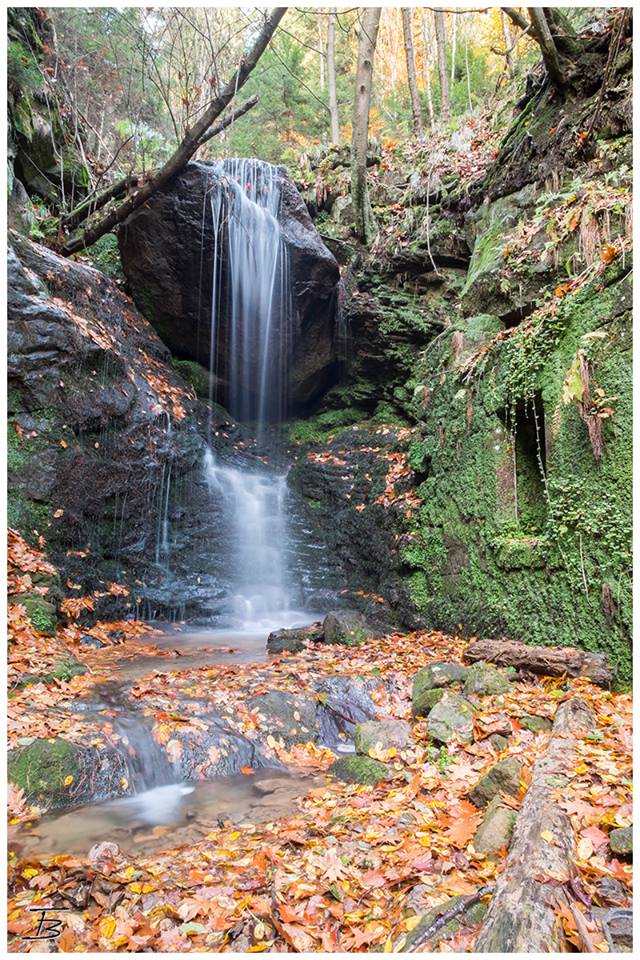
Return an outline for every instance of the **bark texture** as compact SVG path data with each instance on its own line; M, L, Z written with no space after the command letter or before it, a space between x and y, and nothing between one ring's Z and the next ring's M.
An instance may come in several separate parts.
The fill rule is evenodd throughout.
M595 721L592 711L585 702L576 698L563 703L558 707L548 748L533 768L532 779L517 818L504 872L500 876L473 952L480 953L553 953L567 949L561 921L556 908L557 903L567 899L562 885L572 879L576 853L574 832L568 816L552 797L564 778L570 775L582 737L593 729Z
M367 158L369 114L375 51L381 12L381 8L366 8L362 13L359 42L357 71L353 113L351 193L354 210L355 227L357 236L366 244L371 242L377 231L368 192L366 168Z
M328 21L327 42L327 72L328 82L329 104L331 127L331 140L335 145L339 144L340 138L340 128L336 84L335 47L335 28L336 8L330 8Z
M408 83L411 105L414 136L424 136L424 128L417 82L411 16L411 10L403 7L402 12L403 31Z
M445 15L443 11L434 11L434 19L437 51L438 69L441 97L441 119L446 123L450 118L450 104L449 83L446 60L446 36Z
M536 674L550 676L559 676L584 677L603 687L610 687L613 676L613 671L603 654L595 654L569 647L558 647L530 646L524 643L502 639L498 640L484 639L471 644L464 653L464 658L470 662L485 661L504 666L509 666L530 671Z

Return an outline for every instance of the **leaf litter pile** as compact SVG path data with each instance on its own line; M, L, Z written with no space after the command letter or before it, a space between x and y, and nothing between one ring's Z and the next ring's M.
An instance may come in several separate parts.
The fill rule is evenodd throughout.
M630 902L631 866L611 851L609 833L631 824L630 773L631 697L602 690L583 679L517 676L505 694L468 697L474 707L472 741L435 744L429 736L428 719L412 717L412 683L417 671L433 662L461 663L466 641L431 631L371 639L357 648L307 645L300 653L279 655L260 665L222 665L141 677L130 694L152 721L154 738L170 752L184 748L173 734L188 724L197 730L203 700L216 702L245 736L258 737L264 718L246 702L268 689L304 694L319 677L341 675L370 681L379 719L403 719L411 724L411 738L404 748L373 746L368 754L385 765L386 777L375 786L347 783L328 775L297 800L289 816L274 821L232 824L220 820L201 842L140 856L104 842L82 858L63 854L44 860L10 858L9 930L12 950L26 951L39 942L21 939L34 931L34 906L65 907L63 932L57 944L62 951L390 951L410 949L410 935L426 918L438 935L417 945L422 950L473 951L481 920L471 912L439 916L437 908L461 902L486 902L505 866L506 847L482 856L473 844L485 811L469 799L476 782L499 760L517 758L521 770L516 788L500 794L500 803L517 813L530 783L533 765L544 753L550 737L548 726L559 704L578 696L593 708L596 724L579 743L568 781L554 791L554 799L568 815L575 835L577 856L573 876L543 876L551 895L561 887L568 897L557 906L557 921L573 949L584 950L585 937L595 951L608 952L609 942L594 913L603 883L615 884L625 906ZM290 768L322 775L336 758L331 750L305 740L301 729L298 742L268 735L265 748ZM91 660L91 672L71 681L27 686L33 704L47 692L54 699L77 694L117 668L117 652L127 644L77 654ZM42 644L69 644L73 623L51 638L34 637ZM553 831L540 830L541 842L554 843ZM38 813L29 809L13 811L21 820ZM77 717L76 739L89 735ZM32 713L22 704L23 730ZM531 729L531 717L541 718L539 733Z

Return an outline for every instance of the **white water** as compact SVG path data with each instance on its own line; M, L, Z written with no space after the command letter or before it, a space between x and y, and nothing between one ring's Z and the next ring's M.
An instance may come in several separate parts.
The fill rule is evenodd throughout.
M279 223L281 173L276 166L254 159L232 159L213 166L210 202L214 239L212 289L210 379L213 400L213 385L225 377L228 383L227 404L230 413L242 422L254 421L258 448L262 443L266 424L281 421L286 414L288 371L293 315L287 254ZM269 630L309 622L309 615L298 609L295 599L298 594L287 560L291 545L288 519L286 475L254 465L223 464L209 448L205 458L205 475L211 494L221 503L228 522L225 549L231 556L229 573L230 593L227 612L228 624L244 631ZM226 343L226 355L221 356L219 344ZM223 316L228 327L221 331Z
M204 462L206 480L212 495L222 502L224 514L228 519L226 552L230 558L229 571L230 592L227 616L230 625L244 631L270 630L308 623L311 616L296 607L295 598L300 595L287 561L291 547L287 505L286 474L220 463L208 448Z

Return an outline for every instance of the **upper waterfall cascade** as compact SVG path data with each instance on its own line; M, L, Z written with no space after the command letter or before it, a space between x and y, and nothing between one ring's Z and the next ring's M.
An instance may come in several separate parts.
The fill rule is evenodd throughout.
M214 240L211 309L210 361L212 399L215 384L223 370L228 382L227 407L233 416L244 422L255 421L259 440L265 423L281 421L286 411L287 374L292 341L293 306L290 291L288 256L278 219L282 174L277 167L259 160L241 158L222 161L212 168L212 188L208 196ZM222 315L228 327L223 338L221 329ZM221 342L226 344L226 356L221 356Z

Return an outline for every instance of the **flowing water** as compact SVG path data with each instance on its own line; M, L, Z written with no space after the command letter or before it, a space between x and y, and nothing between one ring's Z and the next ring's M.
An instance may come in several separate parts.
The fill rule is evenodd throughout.
M310 785L308 778L290 777L270 770L253 777L229 777L208 783L180 784L164 750L154 742L145 718L132 707L126 693L126 682L153 669L168 671L213 663L265 658L267 633L276 628L306 624L318 619L318 613L304 611L304 596L311 594L308 561L300 551L310 531L292 526L291 500L284 471L237 452L224 460L209 444L202 467L211 500L223 520L211 550L223 553L226 600L217 630L166 630L164 636L151 640L176 650L177 659L140 659L124 666L121 685L94 691L93 709L108 714L127 754L133 796L85 806L78 810L47 817L16 837L24 852L37 849L39 853L86 852L93 843L105 840L118 842L127 850L166 844L165 834L170 830L172 842L196 842L218 819L255 820L282 816ZM262 451L267 425L281 422L286 414L288 369L295 321L286 250L278 220L281 176L278 168L258 160L226 160L212 168L212 188L207 199L214 230L210 368L211 400L216 382L227 381L226 404L233 417L254 425L258 454ZM170 567L169 501L172 483L170 463L162 474L155 562ZM95 693L105 701L96 708Z

